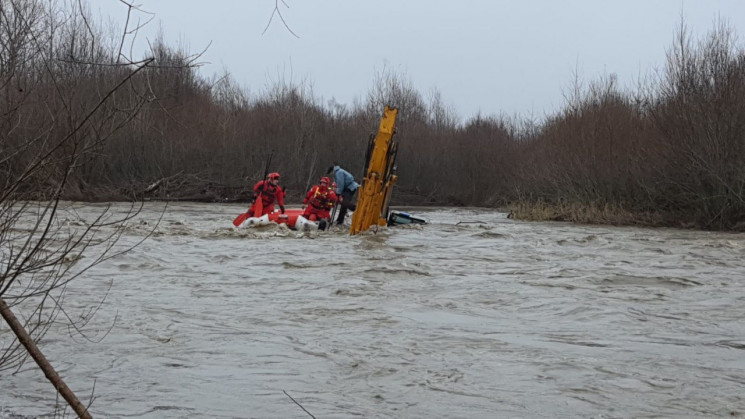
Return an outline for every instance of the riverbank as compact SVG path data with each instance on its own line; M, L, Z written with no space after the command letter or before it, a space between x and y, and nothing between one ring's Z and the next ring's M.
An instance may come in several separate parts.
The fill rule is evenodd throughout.
M590 224L624 226L671 227L688 229L709 230L704 224L681 212L639 211L629 210L613 204L559 203L535 202L521 202L505 206L510 218L526 221L558 221L571 222L579 224ZM726 229L720 229L720 231L745 232L745 221L741 221Z
M668 227L689 229L745 232L745 220L738 221L726 227L713 228L711 223L707 223L684 211L647 211L631 210L616 204L609 204L569 202L554 203L543 201L522 201L504 204L495 202L488 204L473 202L463 202L455 197L395 188L391 200L391 206L400 206L460 207L471 206L499 209L510 214L510 218L525 221L560 221L581 224L589 224L623 226ZM147 185L143 184L122 188L68 188L63 196L65 200L85 202L104 202L137 200L150 201L197 202L208 203L237 203L250 204L252 195L250 185L240 186L226 185L215 182L196 182L187 176L177 182L160 181ZM305 195L303 185L285 185L287 192L285 201L287 205L300 205Z

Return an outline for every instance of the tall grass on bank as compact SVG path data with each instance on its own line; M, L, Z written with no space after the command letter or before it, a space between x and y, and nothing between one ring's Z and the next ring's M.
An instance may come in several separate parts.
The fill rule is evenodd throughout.
M564 221L587 224L626 225L658 226L675 225L673 220L665 219L660 213L652 212L630 211L612 204L586 203L549 203L542 201L534 202L520 202L513 205L510 211L510 218L534 221Z

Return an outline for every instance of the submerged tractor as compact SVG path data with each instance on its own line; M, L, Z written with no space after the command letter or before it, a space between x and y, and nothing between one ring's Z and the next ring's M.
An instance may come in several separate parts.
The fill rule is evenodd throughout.
M373 226L384 226L388 224L389 204L393 187L397 179L395 172L395 162L398 146L397 142L392 140L395 133L395 123L398 110L386 106L382 117L377 135L369 140L364 171L365 176L359 190L359 194L356 209L353 214L350 230L351 236L364 231Z

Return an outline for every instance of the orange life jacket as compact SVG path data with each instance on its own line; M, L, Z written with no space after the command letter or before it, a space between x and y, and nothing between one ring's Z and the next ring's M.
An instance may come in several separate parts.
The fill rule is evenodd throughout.
M316 185L309 191L306 197L306 201L315 208L320 209L325 209L332 208L336 199L336 196L330 189L326 188L321 189L320 185Z

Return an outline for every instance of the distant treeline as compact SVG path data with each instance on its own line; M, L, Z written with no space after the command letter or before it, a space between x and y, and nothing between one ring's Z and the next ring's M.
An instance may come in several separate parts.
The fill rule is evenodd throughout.
M158 39L143 61L122 60L122 39L106 38L86 13L62 8L52 13L48 2L0 0L3 9L0 42L0 171L5 187L21 199L57 196L74 200L183 199L214 201L240 201L248 198L248 188L262 177L268 155L273 151L271 170L280 172L292 203L336 161L361 178L368 138L376 132L384 105L399 108L397 127L399 181L393 195L394 205L467 205L512 208L516 217L559 219L592 222L690 226L718 229L741 229L745 223L745 56L728 25L718 24L705 39L694 41L683 25L669 50L666 67L632 92L620 90L612 74L583 87L578 81L563 110L539 122L504 116L474 116L462 121L437 93L422 96L407 79L387 71L379 74L366 96L353 104L321 103L308 85L279 82L263 93L251 96L227 74L205 79L192 64L199 59Z

